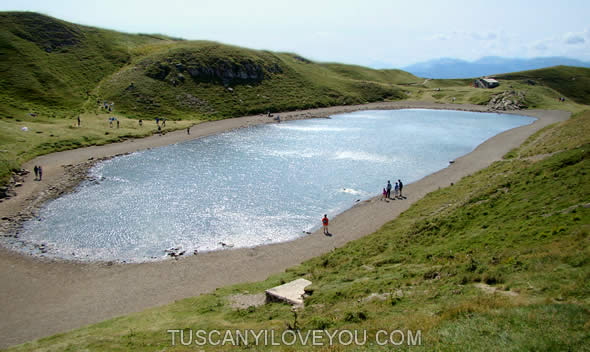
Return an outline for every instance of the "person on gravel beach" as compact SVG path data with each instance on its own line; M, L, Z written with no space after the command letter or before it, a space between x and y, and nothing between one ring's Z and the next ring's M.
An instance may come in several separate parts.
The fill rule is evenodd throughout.
M329 234L328 225L329 221L327 217L327 214L325 214L322 220L323 227L323 231L324 235L328 235Z

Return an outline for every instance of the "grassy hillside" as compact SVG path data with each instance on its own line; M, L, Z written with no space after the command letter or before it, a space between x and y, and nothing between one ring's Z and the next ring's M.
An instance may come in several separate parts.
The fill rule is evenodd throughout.
M405 86L410 98L445 103L466 103L482 105L487 105L491 98L506 91L515 91L524 93L526 108L547 109L558 109L579 112L585 110L590 102L590 69L586 68L558 66L551 68L499 75L495 76L500 81L500 86L492 89L471 88L472 79L439 79L427 80L421 84L412 84ZM566 102L560 102L559 97L566 97Z
M556 66L542 69L505 74L497 76L498 78L513 81L517 81L523 84L534 85L539 85L550 88L558 92L563 96L573 100L580 104L590 105L590 69L579 67Z
M230 308L231 295L261 293L264 289L303 276L313 281L304 309L297 315L297 326L303 334L312 329L368 329L368 341L374 341L377 330L421 330L421 346L365 345L368 350L456 350L474 351L509 350L587 350L590 342L590 185L587 181L590 170L590 111L585 111L562 123L548 127L531 137L520 147L510 152L504 159L454 185L429 194L394 221L383 226L379 231L261 282L222 288L211 294L199 296L22 345L10 351L42 350L47 351L92 349L100 351L191 350L197 346L172 345L167 329L218 329L223 331L238 329L275 329L279 334L296 322L288 305L278 303L238 310ZM283 346L261 346L254 349L293 351L311 349L311 346ZM345 346L336 346L325 350L342 350ZM225 346L220 350L232 350L237 347ZM208 351L210 345L197 347Z
M22 12L5 12L0 14L0 73L0 116L21 116L25 113L29 112L50 116L66 116L80 110L92 91L104 77L117 71L133 59L132 49L139 46L172 42L170 38L139 35L131 35L78 25L34 13Z
M168 46L144 56L136 62L108 78L98 87L97 94L100 98L115 102L119 111L130 116L149 118L159 115L180 118L214 119L261 113L268 111L275 112L337 105L356 104L387 99L402 99L405 95L395 84L404 81L417 81L416 77L396 71L384 72L353 66L339 65L339 69L334 69L335 65L317 64L293 54L284 54L253 50L204 41L191 41Z

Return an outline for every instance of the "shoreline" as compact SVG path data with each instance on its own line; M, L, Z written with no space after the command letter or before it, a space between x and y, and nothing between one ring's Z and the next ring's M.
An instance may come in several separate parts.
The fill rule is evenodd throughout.
M5 318L0 324L0 347L4 347L94 323L110 318L212 291L217 287L243 282L263 280L270 275L341 246L350 241L372 233L431 191L447 186L501 158L509 150L520 145L530 135L546 125L568 119L569 112L528 110L518 111L488 111L486 106L401 101L326 108L277 114L283 121L303 118L326 117L333 114L364 110L415 108L507 113L537 117L534 123L503 132L487 140L470 153L459 158L451 165L404 187L407 199L380 203L377 197L359 203L333 218L331 227L334 237L324 237L319 229L312 234L291 241L254 247L209 252L176 260L111 265L104 262L82 262L39 258L0 248L0 280L3 284L0 290L4 298L0 313ZM35 164L43 164L47 181L35 182L29 173L19 191L20 195L0 204L0 217L8 217L11 210L17 213L31 205L26 203L65 176L62 165L86 163L89 158L99 158L169 144L257 124L274 122L270 117L259 115L198 124L192 128L195 133L188 137L183 129L163 136L155 136L97 147L90 147L41 156L23 165L26 169Z

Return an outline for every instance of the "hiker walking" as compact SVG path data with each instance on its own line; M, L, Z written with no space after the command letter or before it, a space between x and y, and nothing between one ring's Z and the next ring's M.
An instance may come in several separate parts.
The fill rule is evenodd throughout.
M81 122L80 117L78 114L77 121L77 126L80 127Z
M395 183L394 192L394 197L396 197L397 198L399 194L399 183L397 182Z
M162 120L162 127L165 127L166 123L166 119L164 117Z
M403 185L402 181L398 179L399 187L399 197L403 198L402 192L403 186Z
M390 199L391 194L391 190L392 186L391 185L390 180L387 181L386 191L386 195L387 199Z
M143 123L142 119L140 119L139 122L139 126L141 127Z
M42 167L40 166L38 166L38 169L39 181L43 180L42 179Z
M326 213L322 219L323 229L323 231L324 235L328 235L329 233L328 227L329 221Z
M188 126L187 129L187 135L190 135L190 126Z
M119 120L117 118L117 128L119 128L119 124L120 124Z
M38 178L38 172L39 170L37 165L35 165L34 168L35 180L39 179Z
M387 192L385 188L383 188L383 190L381 200L385 200L387 196Z

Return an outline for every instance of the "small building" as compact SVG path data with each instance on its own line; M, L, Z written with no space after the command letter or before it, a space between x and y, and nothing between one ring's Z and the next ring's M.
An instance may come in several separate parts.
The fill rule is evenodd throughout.
M496 80L492 78L480 78L474 82L474 86L476 87L483 88L494 88L498 86L499 86L499 82Z

